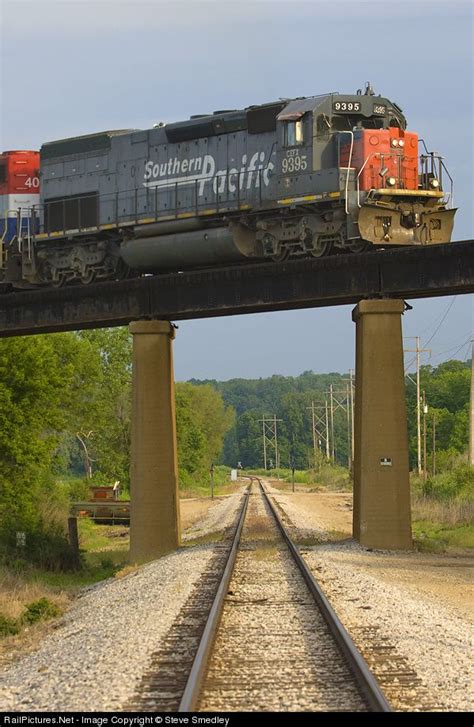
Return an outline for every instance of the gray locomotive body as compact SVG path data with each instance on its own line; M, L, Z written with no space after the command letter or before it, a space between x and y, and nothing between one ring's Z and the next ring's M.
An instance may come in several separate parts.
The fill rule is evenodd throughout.
M150 273L262 259L283 260L290 256L323 255L335 250L359 251L369 244L418 244L449 241L454 211L448 210L441 186L429 186L442 175L435 173L435 161L423 177L418 176L418 153L402 149L406 123L401 110L387 99L373 94L369 86L365 94L345 95L334 94L289 100L233 111L222 111L144 130L111 131L48 143L41 148L40 207L32 212L34 218L26 241L23 235L17 252L9 255L5 281L59 285L76 279L86 284L98 279L115 279L131 271ZM427 228L423 215L439 215L422 240L420 227ZM380 137L380 149L373 153L370 143ZM395 138L403 140L400 146L385 149ZM358 223L363 218L363 235Z

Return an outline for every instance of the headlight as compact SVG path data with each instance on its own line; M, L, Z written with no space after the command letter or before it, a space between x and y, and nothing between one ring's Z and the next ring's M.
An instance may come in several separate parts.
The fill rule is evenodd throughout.
M396 182L396 179L393 177L388 177L386 181L387 185L391 186L395 186Z
M392 147L396 147L400 144L399 143L398 139L392 139L391 142Z
M400 147L404 147L405 143L403 139L400 139L398 143Z
M430 185L433 189L437 189L439 186L439 180L435 179L437 178L432 178L430 181Z

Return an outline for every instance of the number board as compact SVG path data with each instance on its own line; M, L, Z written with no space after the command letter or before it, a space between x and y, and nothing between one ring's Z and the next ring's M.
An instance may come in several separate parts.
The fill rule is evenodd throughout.
M337 101L333 103L333 111L338 113L343 112L350 113L356 112L360 112L361 108L361 103L357 101Z

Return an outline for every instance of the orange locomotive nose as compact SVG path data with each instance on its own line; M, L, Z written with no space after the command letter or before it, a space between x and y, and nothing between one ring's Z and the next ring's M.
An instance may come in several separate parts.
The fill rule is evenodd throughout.
M357 171L360 190L388 188L414 190L418 190L418 137L416 133L404 131L397 127L386 129L361 129L354 132L354 143L351 164ZM345 147L341 152L341 166L347 166L349 148Z

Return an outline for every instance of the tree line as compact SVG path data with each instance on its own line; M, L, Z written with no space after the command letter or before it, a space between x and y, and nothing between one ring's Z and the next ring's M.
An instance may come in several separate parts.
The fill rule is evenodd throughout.
M325 416L326 402L330 421L330 389L334 390L333 415L334 443L330 441L330 454L334 453L336 462L347 466L351 444L351 420L347 412L348 388L351 384L348 375L338 373L320 374L307 371L296 377L274 376L257 379L234 379L222 382L211 380L202 381L191 380L193 384L212 386L221 394L225 404L233 407L236 413L235 425L230 429L225 439L223 454L223 463L234 466L240 460L244 467L261 467L263 463L263 417L275 417L280 420L277 425L277 433L281 464L288 467L292 461L297 468L305 469L311 466L314 443L311 405L314 403L316 411L324 420L315 426L321 436L317 437L316 445L325 455ZM467 451L468 443L470 389L471 374L470 364L455 360L442 363L438 367L422 366L420 373L420 390L424 392L428 412L421 417L422 428L426 416L427 466L432 468L433 427L437 467L442 469L449 460ZM417 430L416 389L412 377L406 376L406 385L410 464L415 469L418 459L418 434ZM328 426L331 441L331 426Z

